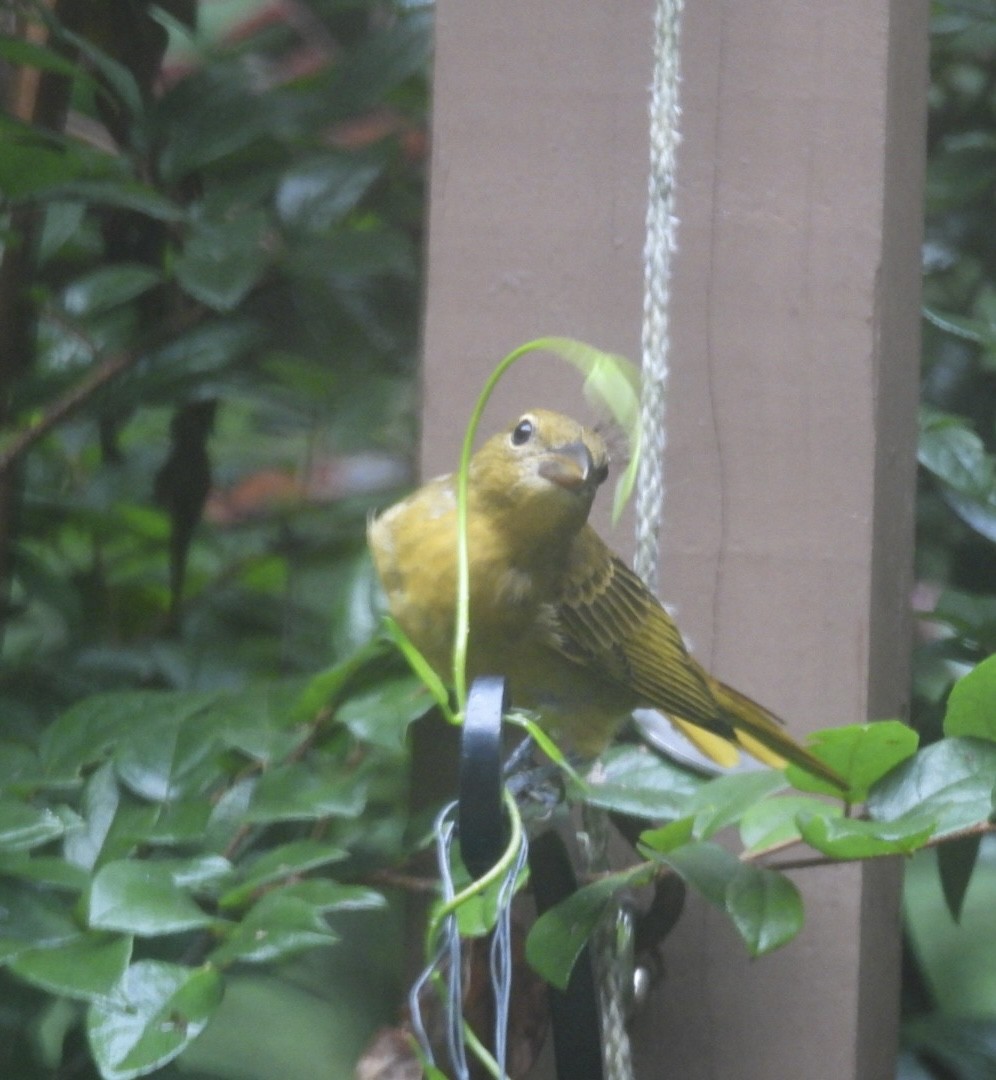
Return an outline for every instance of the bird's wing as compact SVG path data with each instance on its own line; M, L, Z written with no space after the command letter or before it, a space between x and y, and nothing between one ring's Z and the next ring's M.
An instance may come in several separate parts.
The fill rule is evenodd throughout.
M560 593L554 605L553 636L557 648L564 655L635 693L644 703L726 735L730 726L722 721L716 701L696 663L689 656L676 624L634 573L606 547L594 531L586 525L574 542Z

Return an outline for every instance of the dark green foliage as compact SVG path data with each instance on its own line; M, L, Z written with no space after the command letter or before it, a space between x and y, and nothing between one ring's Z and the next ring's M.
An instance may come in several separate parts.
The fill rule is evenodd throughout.
M918 511L918 605L924 613L915 656L913 720L925 740L948 739L924 751L924 764L907 763L902 769L927 785L917 805L950 831L980 814L993 815L988 743L996 720L992 654L996 651L996 242L996 95L996 14L990 4L964 0L934 3L924 286L924 370ZM906 1048L898 1074L904 1080L971 1080L996 1073L993 1027L996 997L974 971L991 968L993 868L991 836L967 835L916 858L907 873L908 950L905 971ZM884 788L877 797L899 808L894 791Z
M394 1019L401 970L400 917L367 879L407 857L407 727L430 703L399 662L370 640L379 621L364 551L365 515L406 482L419 302L427 64L432 30L426 13L372 0L295 5L302 23L287 22L278 5L245 6L257 18L227 44L189 37L196 6L186 0L62 0L53 10L24 3L0 40L0 64L28 66L43 76L33 99L0 113L0 868L0 1073L21 1078L172 1076L182 1052L184 1076L345 1076L375 1025ZM263 1015L279 1016L263 1055L244 1034Z

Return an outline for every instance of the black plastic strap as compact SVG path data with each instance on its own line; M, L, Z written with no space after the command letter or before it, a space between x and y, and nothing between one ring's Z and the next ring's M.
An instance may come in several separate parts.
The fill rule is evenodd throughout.
M486 873L500 858L508 842L508 828L502 801L501 723L508 703L505 678L488 676L476 678L470 690L461 738L459 796L459 835L463 862L475 879ZM550 1010L558 1080L604 1080L598 1005L589 951L586 946L576 963L565 991L550 987ZM577 883L565 845L555 831L549 831L530 843L529 856L530 875L538 912L541 914L577 890Z
M550 987L550 1009L558 1080L603 1080L600 1023L594 978L589 949L586 945L575 964L565 991ZM538 914L542 914L576 890L576 878L563 840L552 829L531 842L529 856L530 876Z
M503 853L508 840L508 829L502 802L501 723L507 704L506 682L502 676L486 676L475 679L469 692L461 742L459 794L459 837L463 862L473 877L478 878L491 869Z

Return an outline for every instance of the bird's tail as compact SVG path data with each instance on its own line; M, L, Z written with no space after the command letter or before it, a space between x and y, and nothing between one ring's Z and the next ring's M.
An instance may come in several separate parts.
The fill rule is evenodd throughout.
M843 790L847 790L848 784L836 771L796 742L787 732L782 721L774 714L745 695L708 675L708 682L723 717L732 726L737 743L754 758L779 769L790 762Z

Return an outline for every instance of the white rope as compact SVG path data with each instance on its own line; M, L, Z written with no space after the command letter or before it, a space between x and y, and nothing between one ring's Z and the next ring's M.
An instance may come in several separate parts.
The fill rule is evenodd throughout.
M645 287L642 347L641 454L636 491L636 571L652 591L657 592L659 540L665 491L663 462L666 437L664 418L665 393L668 370L669 328L668 311L672 254L676 246L677 223L672 209L679 118L679 30L683 0L658 0L655 16L654 54L655 62L650 108L650 171L645 250Z
M602 1055L605 1080L630 1080L634 1077L629 1037L626 1026L626 1004L631 998L631 985L633 974L632 955L621 957L619 949L619 933L632 934L632 912L611 904L600 921L592 938L592 957L598 977L598 999L602 1029ZM620 926L620 922L625 924L625 931Z
M645 287L642 344L641 455L637 480L635 570L654 593L658 587L659 540L664 501L665 395L668 370L669 331L668 312L670 289L671 258L676 246L676 220L672 211L679 114L679 31L683 0L657 0L654 31L654 72L650 106L650 172L645 248ZM633 978L632 955L620 952L619 939L632 931L621 926L620 920L632 919L630 913L614 905L606 914L595 935L593 953L601 1007L604 1080L633 1080L631 1049L625 1022L625 1006L631 987L624 985Z

